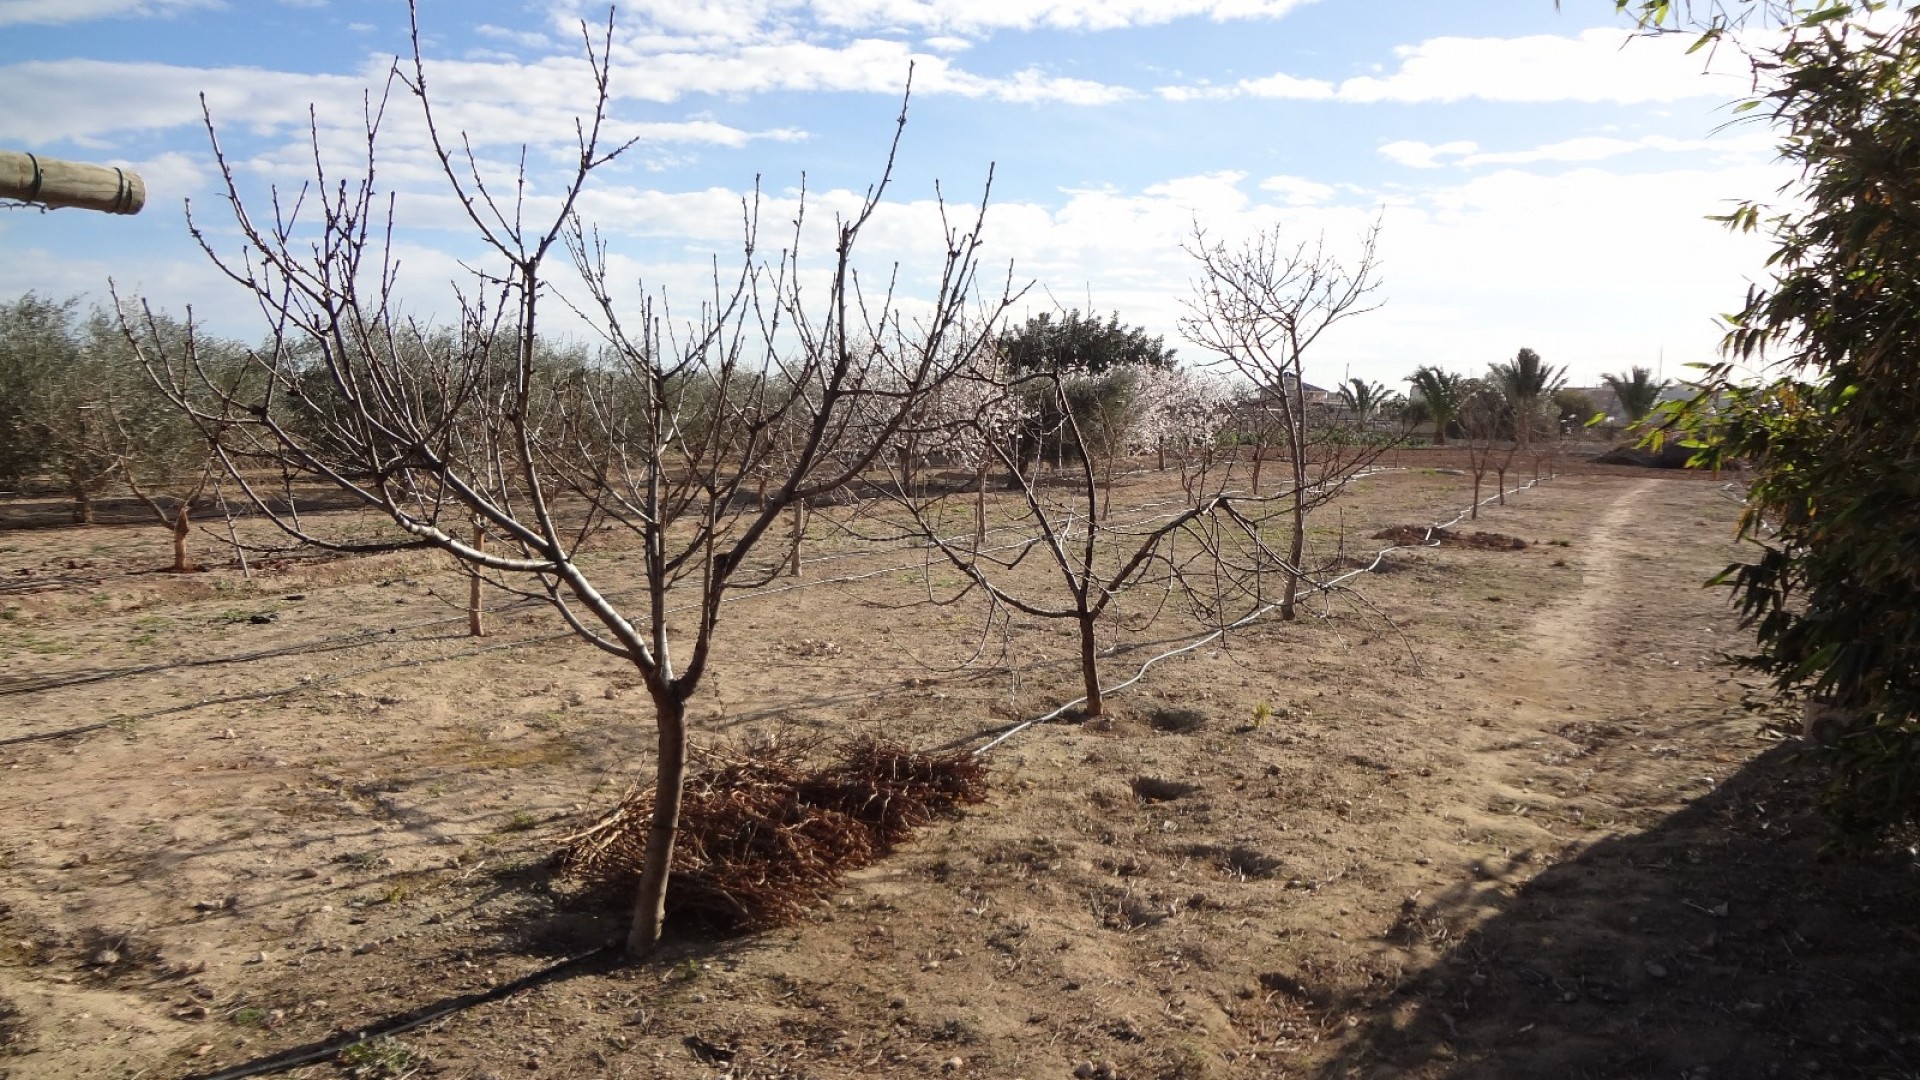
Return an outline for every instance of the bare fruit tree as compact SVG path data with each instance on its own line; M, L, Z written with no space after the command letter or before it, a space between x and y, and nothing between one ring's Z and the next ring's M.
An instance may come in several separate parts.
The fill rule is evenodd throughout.
M886 491L907 514L907 534L963 575L962 587L937 601L952 604L975 595L985 595L989 625L999 613L1075 625L1086 718L1105 714L1105 696L1098 668L1100 625L1116 611L1116 602L1129 591L1159 592L1151 607L1156 612L1178 595L1205 620L1214 620L1219 590L1211 587L1217 563L1209 535L1212 515L1227 500L1220 489L1230 470L1218 470L1212 490L1201 491L1189 484L1185 504L1167 513L1110 514L1111 454L1079 452L1075 477L1023 472L1018 438L1011 438L1008 417L1030 410L1038 392L1051 396L1044 414L1053 417L1061 430L1038 432L1041 439L1061 439L1078 448L1109 439L1116 448L1126 444L1126 433L1114 429L1092 439L1071 396L1074 373L1051 372L1003 376L984 366L972 372L973 392L960 396L967 411L948 414L943 442L998 463L1016 490L1008 496L997 527L1020 537L1005 545L986 546L984 527L968 535L946 535L949 504L968 495L964 490L916 489L897 476ZM1116 404L1104 423L1133 407Z
M1499 501L1504 505L1505 475L1519 446L1513 435L1513 416L1506 397L1496 383L1489 379L1470 379L1462 387L1458 417L1468 439L1470 471L1473 478L1471 518L1478 519L1483 481L1488 471L1495 472Z
M635 666L651 698L657 740L654 806L627 945L631 957L648 953L660 940L688 760L687 706L708 671L723 599L778 572L747 561L758 546L783 544L782 514L856 480L921 401L989 340L1003 301L973 319L985 198L956 226L942 213L939 258L910 325L894 299L898 268L880 268L881 291L863 290L855 247L886 192L905 119L904 104L880 180L832 228L833 257L820 266L801 260L806 197L790 208L794 239L775 255L758 246L758 197L743 202L744 246L737 272L715 273L710 291L692 313L670 311L663 299L623 301L610 277L607 246L575 209L593 174L627 148L604 143L613 25L581 32L597 94L577 126L577 151L559 188L534 197L527 169L489 178L466 137L450 140L437 121L415 12L413 50L368 109L364 173L344 179L327 174L316 125L313 182L294 198L276 193L267 220L252 214L214 137L244 251L224 255L195 227L210 258L256 299L269 320L269 341L251 354L253 392L240 396L209 380L192 348L159 350L131 334L151 375L215 446L227 476L274 523L300 541L338 550L418 548L440 550L502 587L540 598L584 641ZM390 200L376 185L373 159L387 96L415 100L444 175L490 261L462 291L457 325L438 329L401 317ZM604 339L600 355L568 362L543 346L537 319L559 288L545 276L555 249L570 255L582 286L573 307ZM336 515L298 514L299 496L317 487L342 494L389 526L371 538Z
M1284 584L1279 610L1283 620L1293 620L1303 569L1307 521L1310 511L1338 496L1343 487L1391 445L1390 441L1353 438L1315 414L1305 379L1305 357L1326 331L1346 319L1378 308L1377 223L1366 231L1355 255L1346 260L1326 250L1323 240L1289 245L1278 226L1231 248L1197 228L1186 249L1202 270L1180 325L1186 338L1211 352L1252 384L1251 409L1267 417L1290 470L1286 554L1279 557Z

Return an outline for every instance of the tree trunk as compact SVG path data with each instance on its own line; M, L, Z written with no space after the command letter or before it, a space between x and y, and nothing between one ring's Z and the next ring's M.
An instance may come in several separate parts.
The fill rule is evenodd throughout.
M1446 422L1443 420L1436 420L1435 435L1435 441L1434 445L1437 447L1443 447L1447 445L1446 438Z
M1293 502L1289 563L1285 570L1285 588L1280 609L1281 621L1293 621L1296 616L1296 606L1300 576L1300 569L1304 555L1304 530L1306 514L1306 498L1304 469L1296 466L1295 488Z
M1472 501L1470 516L1471 520L1477 520L1480 501L1483 472L1476 470L1474 474Z
M1506 499L1505 476L1506 468L1502 467L1496 470L1498 483L1498 504L1502 506L1506 505Z
M74 499L73 519L76 524L92 525L95 521L94 506L92 494L85 484L77 481L70 485Z
M234 551L244 579L251 582L252 578L245 548L238 539L237 530L231 510L217 484L215 486L215 496L229 535L230 545Z
M801 549L805 531L806 507L804 500L797 500L793 507L791 550L788 569L791 576L800 577L803 571L803 563Z
M189 573L193 568L187 553L187 541L190 531L190 504L184 498L178 505L173 517L172 530L174 556L173 573Z
M1104 524L1109 520L1115 461L1114 457L1109 457L1104 471L1104 482L1102 486L1099 516L1100 522ZM1091 469L1089 475L1096 475Z
M1308 493L1307 489L1308 471L1304 393L1298 372L1294 372L1295 400L1287 418L1291 478L1293 483L1290 542L1288 564L1285 568L1285 585L1280 612L1282 622L1295 620L1298 590L1304 551L1304 538Z
M629 959L639 959L650 953L661 941L672 856L679 828L687 762L685 704L668 688L654 693L658 742L654 808L625 953Z
M1252 494L1257 497L1260 493L1260 481L1265 447L1263 442L1256 442L1254 450L1252 472L1250 481Z
M1104 715L1104 701L1096 664L1095 619L1091 614L1083 611L1079 618L1081 661L1086 700L1083 711L1085 718L1097 718Z
M988 459L983 455L977 470L976 487L976 525L974 539L974 553L976 557L984 547L986 528L985 521L988 472Z
M468 613L469 636L478 637L485 636L485 631L481 599L482 593L482 577L477 567L471 570ZM481 521L477 517L473 524L473 545L476 551L484 551L486 535L486 531Z

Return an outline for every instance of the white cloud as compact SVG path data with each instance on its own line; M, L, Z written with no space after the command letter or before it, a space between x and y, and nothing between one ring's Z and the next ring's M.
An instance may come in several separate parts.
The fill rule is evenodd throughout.
M776 92L851 91L899 94L912 65L916 92L1029 103L1044 102L1083 105L1105 104L1132 96L1132 91L1083 79L1059 77L1031 68L1000 78L977 75L960 68L947 58L913 51L905 42L869 37L838 46L796 41L741 46L709 51L636 52L629 42L616 49L614 80L615 96L669 103L689 94L751 94Z
M1698 97L1735 98L1748 89L1751 74L1735 49L1687 55L1691 39L1684 35L1629 39L1623 30L1590 29L1573 36L1539 35L1510 38L1441 37L1397 49L1399 68L1383 76L1355 76L1337 84L1279 73L1226 85L1168 86L1157 91L1171 101L1244 97L1372 103L1455 102L1470 99L1501 102L1603 102L1638 105Z
M991 31L1048 29L1098 31L1165 24L1176 19L1200 17L1217 21L1279 18L1307 0L812 0L811 11L822 23L856 29L896 26L977 35Z
M1434 168L1440 165L1439 157L1450 155L1470 155L1479 148L1475 142L1463 140L1434 145L1408 140L1389 142L1379 148L1380 154L1397 163L1415 168Z
M311 104L323 130L356 133L363 123L362 95L370 85L377 91L385 72L371 65L362 75L309 75L244 68L191 68L149 63L67 60L0 66L0 100L37 100L39 109L0 111L0 138L30 145L67 139L98 140L121 133L197 127L201 121L199 94L204 94L216 123L226 130L265 136L306 128ZM572 145L578 107L591 100L592 86L583 63L555 61L542 64L446 62L429 65L429 78L440 98L439 117L447 132L466 131L477 146ZM737 147L758 139L791 141L805 136L795 129L744 130L709 120L637 121L616 117L606 125L609 140L637 139L648 144L704 144ZM389 107L384 131L395 145L417 144L423 136L411 99L400 90Z
M166 16L197 8L219 8L225 6L222 0L0 0L0 25L19 24L57 24L123 16Z
M1328 336L1309 360L1310 378L1364 377L1395 385L1420 363L1476 373L1524 345L1573 370L1576 383L1665 354L1672 364L1709 357L1719 336L1711 314L1737 305L1749 277L1762 273L1763 238L1733 235L1705 218L1734 197L1769 195L1785 177L1779 165L1743 165L1626 175L1588 167L1548 175L1504 169L1395 196L1293 176L1252 181L1238 171L1178 176L1131 191L1105 187L1069 191L1057 200L1000 202L989 210L983 254L991 267L1013 261L1018 280L1035 279L1034 311L1058 302L1112 311L1174 341L1194 267L1181 248L1196 221L1226 243L1278 225L1289 240L1325 236L1330 250L1344 254L1377 216L1383 221L1380 251L1386 306ZM665 192L614 180L589 190L580 209L607 230L616 281L643 280L689 302L700 295L715 254L725 268L739 251L742 191L725 188ZM0 261L0 295L38 287L58 294L98 288L109 271L173 309L191 300L202 313L228 323L221 332L250 336L244 299L192 261L119 255L109 262L51 258L34 237L47 218L22 215L0 222L0 238L23 258ZM456 208L445 195L409 195L402 202L403 292L411 309L429 317L448 316L447 281L462 277L458 259L473 256ZM901 266L903 295L923 294L945 248L938 204L926 197L886 203L869 224L860 255L866 267ZM858 204L858 192L834 190L811 194L806 244L815 260L830 252L832 216ZM776 190L762 204L763 244L785 246L795 193ZM216 246L232 243L211 207L205 224ZM563 263L551 269L557 288L576 290Z
M1619 30L1591 29L1572 37L1540 35L1506 39L1443 37L1400 49L1400 70L1382 78L1360 76L1341 83L1339 97L1347 101L1448 102L1471 98L1511 102L1570 101L1640 104L1698 96L1733 97L1743 90L1748 71L1732 49L1709 58L1706 53L1686 54L1691 42L1685 35L1630 39Z
M1297 78L1281 73L1260 78L1243 80L1235 84L1219 85L1205 83L1188 86L1175 85L1159 87L1156 92L1164 99L1174 101L1225 100L1245 96L1299 100L1328 100L1338 95L1335 85L1323 80Z
M1304 206L1324 203L1336 195L1338 188L1330 185L1292 176L1276 175L1263 180L1259 186L1261 190L1273 192L1283 204L1291 206Z
M696 0L641 0L621 7L620 19L649 35L688 36L711 40L762 41L804 24L855 33L906 31L921 35L980 36L1003 30L1027 31L1038 30L1102 31L1163 24L1183 18L1205 18L1216 22L1279 18L1313 0ZM604 10L585 0L556 0L548 5L554 20L572 27L584 17L595 23L604 18Z
M1776 139L1765 131L1755 131L1735 138L1683 139L1654 135L1633 139L1605 136L1584 136L1523 150L1487 152L1471 141L1456 141L1435 145L1405 139L1380 146L1379 153L1397 163L1417 168L1435 168L1449 163L1464 167L1550 163L1592 163L1643 151L1675 153L1694 152L1715 152L1729 161L1747 160L1772 148Z
M485 23L473 26L473 31L480 36L528 48L548 48L552 46L552 40L546 34L536 31L522 31Z

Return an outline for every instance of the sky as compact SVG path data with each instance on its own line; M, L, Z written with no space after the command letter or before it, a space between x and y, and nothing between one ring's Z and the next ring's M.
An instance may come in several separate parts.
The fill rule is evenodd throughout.
M990 279L1028 287L1009 317L1079 307L1163 334L1188 363L1208 358L1179 335L1197 266L1187 251L1196 229L1231 246L1266 230L1350 260L1368 227L1379 224L1379 308L1338 325L1307 356L1307 379L1324 385L1358 377L1397 387L1421 364L1474 374L1528 346L1583 386L1638 364L1675 378L1716 353L1718 321L1763 274L1766 243L1708 220L1741 199L1773 200L1790 179L1764 126L1736 120L1730 106L1750 85L1737 57L1686 55L1686 37L1635 38L1608 0L1441 2L1434 0L640 0L619 4L613 29L610 134L635 145L595 175L580 207L605 238L617 277L692 303L718 264L738 264L743 198L759 187L764 223L789 222L804 184L814 226L849 208L880 175L911 64L914 88L889 197L862 242L869 282L897 267L903 294L925 295L944 251L939 198L959 217L992 181L982 252ZM201 112L202 95L247 209L259 217L313 179L316 154L332 178L365 172L365 111L412 48L404 0L0 0L0 148L137 169L149 199L138 217L0 209L0 294L105 297L107 282L226 335L257 341L267 328L247 292L226 278L190 234L186 207L214 252L238 260L241 248ZM420 0L418 23L439 127L466 135L493 190L508 190L524 158L533 212L548 206L574 147L575 118L591 105L581 20L603 35L608 9L575 0ZM375 181L394 198L401 292L415 316L450 319L453 287L485 258L428 147L417 101L394 87L380 128ZM809 267L832 255L819 227L801 235ZM551 287L578 301L578 276L559 263ZM778 247L791 233L771 226L762 243Z

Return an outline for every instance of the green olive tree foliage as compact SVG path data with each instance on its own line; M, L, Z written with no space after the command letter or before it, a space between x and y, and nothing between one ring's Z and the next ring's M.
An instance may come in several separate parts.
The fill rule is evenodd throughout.
M75 523L92 524L97 500L118 490L131 495L173 534L175 571L191 569L186 546L194 505L207 497L214 477L207 442L179 410L174 409L139 364L117 317L100 307L83 314L78 299L56 301L31 293L0 306L0 485L17 489L33 478L50 478L72 498ZM204 340L195 343L211 378L229 381L241 372L244 349L231 342ZM181 343L192 331L179 321L157 315L141 320L136 335Z
M0 479L15 489L36 476L51 476L72 498L75 523L92 524L95 500L109 490L115 478L117 461L105 438L109 421L103 404L115 380L108 360L87 341L88 327L76 299L57 300L31 293L0 307Z
M1009 326L999 334L998 344L1010 371L1016 375L1077 369L1095 375L1120 366L1142 366L1166 369L1173 367L1176 350L1166 346L1163 337L1149 336L1143 328L1121 325L1116 311L1103 322L1095 316L1084 316L1075 308L1057 320L1047 311L1032 317L1018 327Z
M1754 470L1740 533L1759 553L1726 569L1716 580L1731 587L1742 621L1756 632L1760 651L1745 662L1771 676L1779 693L1814 696L1843 717L1825 752L1838 765L1829 803L1845 835L1858 840L1920 815L1920 133L1920 12L1899 9L1868 21L1855 17L1871 5L1829 3L1766 5L1785 31L1777 43L1752 55L1761 90L1741 108L1768 118L1779 131L1781 156L1801 169L1785 213L1745 204L1727 218L1732 227L1772 236L1771 283L1753 287L1729 326L1723 361L1707 368L1701 395L1663 415L1689 434L1703 465L1743 458ZM1746 11L1717 8L1694 15L1710 33ZM1756 366L1772 378L1757 384L1739 372Z
M1036 468L1049 457L1060 467L1068 454L1100 456L1099 446L1074 444L1071 440L1075 428L1092 440L1135 407L1132 376L1119 373L1145 368L1168 370L1174 367L1176 350L1167 346L1163 337L1149 335L1144 328L1122 324L1116 311L1103 320L1073 309L1058 318L1051 312L1041 312L1020 325L1003 328L997 338L997 348L1009 373L1015 377L1048 373L1059 374L1070 392L1063 399L1046 380L1028 380L1021 384L1027 397L1022 441ZM1076 424L1065 423L1061 403L1072 410Z

